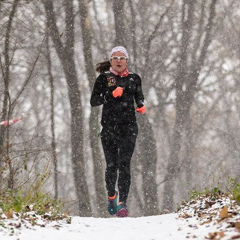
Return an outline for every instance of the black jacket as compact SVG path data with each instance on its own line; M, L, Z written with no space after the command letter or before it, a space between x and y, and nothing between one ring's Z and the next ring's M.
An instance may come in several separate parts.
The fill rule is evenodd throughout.
M102 74L100 74L96 80L92 93L90 102L92 107L97 106L103 104L102 117L101 123L103 126L107 124L116 124L120 123L123 124L127 124L136 122L134 99L138 108L143 106L144 97L142 91L141 83L141 79L136 73L131 73L126 77L117 76L112 73L108 71ZM111 92L119 86L123 88L123 95L120 97L114 98Z

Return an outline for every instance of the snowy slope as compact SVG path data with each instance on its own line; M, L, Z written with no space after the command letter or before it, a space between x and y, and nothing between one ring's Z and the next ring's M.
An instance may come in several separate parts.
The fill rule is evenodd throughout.
M217 240L240 239L240 206L234 201L229 199L228 196L222 195L219 198L214 200L208 197L202 197L187 203L176 213L167 214L156 216L132 218L134 217L120 218L115 217L109 218L94 218L72 217L70 224L68 219L53 221L48 220L39 216L29 214L29 218L20 218L13 214L13 218L7 219L0 216L0 240L91 240L171 240L194 239L202 240L207 239Z

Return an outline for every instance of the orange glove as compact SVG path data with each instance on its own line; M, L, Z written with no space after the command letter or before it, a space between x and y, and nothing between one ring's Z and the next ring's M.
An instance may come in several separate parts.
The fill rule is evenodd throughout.
M121 87L117 87L112 93L115 98L117 97L121 97L123 93L123 88Z
M138 108L140 107L136 108L136 111L142 114L145 114L146 108L145 106L141 106L143 107Z

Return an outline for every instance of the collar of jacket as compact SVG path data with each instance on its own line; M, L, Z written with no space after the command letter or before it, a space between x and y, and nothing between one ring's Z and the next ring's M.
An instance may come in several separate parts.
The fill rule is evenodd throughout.
M120 77L125 77L129 75L129 72L127 68L124 68L126 69L122 72L119 72L115 71L111 66L110 68L110 72L111 72L115 75L122 76Z

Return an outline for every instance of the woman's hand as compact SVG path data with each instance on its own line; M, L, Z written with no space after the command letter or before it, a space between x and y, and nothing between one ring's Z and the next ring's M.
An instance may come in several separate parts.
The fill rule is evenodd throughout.
M112 93L115 98L117 97L121 97L123 93L123 88L121 87L117 87Z
M146 108L147 107L144 106L136 108L136 111L142 114L145 114L146 110Z

